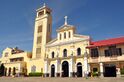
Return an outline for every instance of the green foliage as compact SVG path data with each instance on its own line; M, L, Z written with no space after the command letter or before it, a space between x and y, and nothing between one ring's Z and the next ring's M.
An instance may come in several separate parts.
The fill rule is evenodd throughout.
M124 68L119 71L121 71L121 75L124 75Z
M28 76L34 77L38 77L43 75L43 73L39 72L33 72L28 74L30 75Z
M98 76L99 76L98 72L93 72L92 75L93 77Z

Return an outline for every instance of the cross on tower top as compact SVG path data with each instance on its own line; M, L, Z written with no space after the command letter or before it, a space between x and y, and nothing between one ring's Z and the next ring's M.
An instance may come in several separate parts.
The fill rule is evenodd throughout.
M67 25L67 18L69 17L65 16L64 19L65 17L65 25Z
M44 2L43 7L46 7L46 4Z

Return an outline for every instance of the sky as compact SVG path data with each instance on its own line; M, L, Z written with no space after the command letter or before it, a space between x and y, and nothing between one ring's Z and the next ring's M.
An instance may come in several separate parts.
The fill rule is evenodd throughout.
M2 54L2 50L3 50L7 47L18 47L26 51L32 51L33 43L34 22L36 15L36 9L37 9L43 6L43 5L45 2L47 6L52 9L52 37L55 38L56 36L56 29L63 25L64 23L64 16L68 16L68 24L73 25L76 27L76 31L78 34L87 35L91 36L94 41L111 38L119 37L124 36L124 0L0 0L0 54Z

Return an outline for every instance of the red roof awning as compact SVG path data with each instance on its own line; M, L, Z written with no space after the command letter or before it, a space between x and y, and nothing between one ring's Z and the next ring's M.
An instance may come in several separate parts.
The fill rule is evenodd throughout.
M114 38L103 40L92 42L91 42L90 46L86 47L88 48L92 48L96 47L107 46L119 44L123 44L124 42L124 37L120 37L118 38Z

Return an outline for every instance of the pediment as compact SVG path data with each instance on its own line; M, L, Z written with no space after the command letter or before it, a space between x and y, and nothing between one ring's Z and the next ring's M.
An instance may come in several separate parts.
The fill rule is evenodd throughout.
M58 39L54 39L48 43L47 43L46 47L58 46L63 45L70 44L76 42L84 41L85 40L89 40L91 38L89 36L83 35L74 34L73 38L69 40L63 41L65 40L59 41Z
M6 48L2 51L11 51L13 49L9 47Z
M61 27L57 29L57 32L59 32L71 29L75 29L76 28L72 25L65 25L61 26Z

